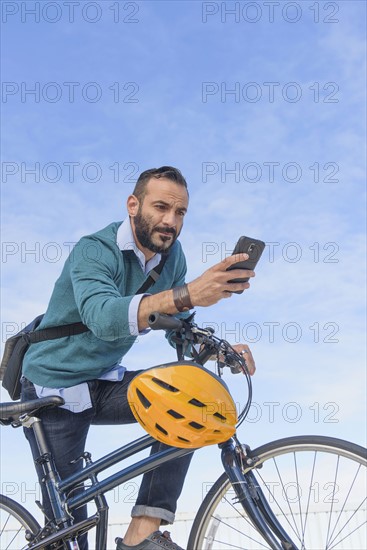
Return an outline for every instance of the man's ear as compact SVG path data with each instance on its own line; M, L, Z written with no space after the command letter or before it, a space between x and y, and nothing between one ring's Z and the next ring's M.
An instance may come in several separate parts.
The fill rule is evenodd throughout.
M130 195L127 200L127 209L129 216L134 217L135 217L138 212L139 208L139 201L135 195Z

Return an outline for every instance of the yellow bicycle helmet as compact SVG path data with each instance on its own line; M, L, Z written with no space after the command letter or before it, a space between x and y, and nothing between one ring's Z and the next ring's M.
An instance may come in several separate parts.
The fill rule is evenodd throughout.
M237 420L236 406L224 382L218 377L197 364L189 361L181 361L151 368L137 375L131 382L128 389L128 402L136 419L148 433L158 440L171 446L186 448L195 448L227 441L234 433Z

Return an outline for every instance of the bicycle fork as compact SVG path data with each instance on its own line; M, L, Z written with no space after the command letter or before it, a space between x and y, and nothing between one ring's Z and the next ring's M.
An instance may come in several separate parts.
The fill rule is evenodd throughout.
M251 458L247 457L242 446L236 443L235 439L231 439L223 444L219 445L222 450L222 463L234 490L239 503L241 504L247 515L272 550L297 550L297 546L293 542L280 524L270 507L252 471L243 473L243 466L250 466L255 463Z

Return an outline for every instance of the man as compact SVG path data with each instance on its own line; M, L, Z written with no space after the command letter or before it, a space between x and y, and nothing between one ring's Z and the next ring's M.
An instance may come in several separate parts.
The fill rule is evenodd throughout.
M197 306L206 307L231 296L232 292L249 288L249 283L228 283L227 267L248 257L242 254L227 258L206 271L192 282L185 284L186 262L178 238L181 231L189 200L186 182L180 171L170 166L144 171L139 177L132 195L127 200L128 217L121 223L113 223L96 233L82 238L71 253L56 284L40 328L63 325L82 321L91 331L76 336L44 341L31 345L24 359L22 398L26 400L52 394L60 394L66 402L62 407L49 410L40 415L61 479L82 468L82 461L77 459L82 455L90 424L121 424L135 422L126 397L128 384L137 373L128 371L119 362L133 344L137 336L147 332L149 315L153 310L168 314L178 314ZM176 505L192 455L190 454L169 462L144 476L136 503L132 511L132 520L123 539L118 540L117 549L156 550L163 547L169 550L181 550L165 533L158 531L160 524L173 523ZM147 275L161 260L162 254L168 254L161 274L148 293L136 294ZM252 374L256 368L247 345L234 346L240 351L246 350L249 369ZM252 277L254 272L234 269L230 278ZM37 456L32 430L25 429L33 454ZM83 508L75 511L75 519L84 518L87 511ZM80 549L87 550L86 535L79 537ZM151 452L163 449L164 445L157 442ZM47 497L43 495L45 509L49 513Z

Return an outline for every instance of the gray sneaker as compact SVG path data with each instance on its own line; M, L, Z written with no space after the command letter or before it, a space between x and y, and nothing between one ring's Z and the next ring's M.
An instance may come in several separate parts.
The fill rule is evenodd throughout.
M115 550L184 550L184 549L175 544L170 537L170 533L168 531L164 531L163 533L159 531L155 531L144 540L137 545L131 546L125 545L122 538L116 538L115 541L117 545Z

